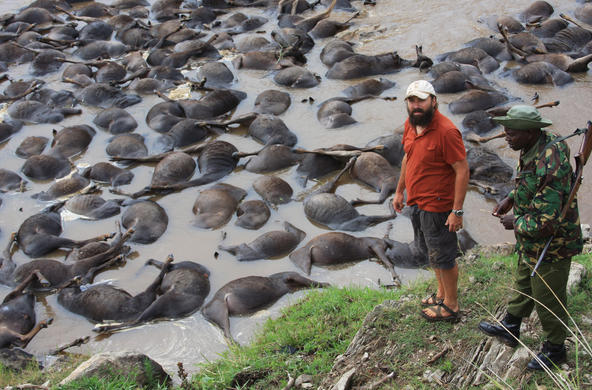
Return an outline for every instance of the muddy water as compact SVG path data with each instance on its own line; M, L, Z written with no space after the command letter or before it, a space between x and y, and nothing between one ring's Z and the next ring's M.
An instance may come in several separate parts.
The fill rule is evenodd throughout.
M157 269L143 265L149 257L162 260L171 252L177 261L190 260L203 264L211 270L211 295L226 282L247 275L268 275L277 271L296 270L288 258L241 263L225 252L215 256L219 244L248 242L264 232L281 228L283 222L288 221L307 232L306 241L327 231L309 222L303 214L301 201L293 201L274 210L268 223L258 231L248 231L234 226L234 219L221 229L210 231L193 227L191 207L200 189L194 188L159 199L169 216L169 226L164 235L152 245L133 244L134 254L123 268L102 273L96 281L108 281L135 294L143 290L157 275ZM481 17L498 13L517 15L530 1L444 1L380 0L375 7L354 3L363 12L344 38L359 42L356 51L374 53L397 50L402 57L414 58L414 44L423 44L424 53L431 56L457 49L466 41L495 33L477 21ZM353 105L353 117L360 123L342 129L326 130L316 120L317 103L339 95L344 88L357 82L323 79L319 87L303 90L290 90L292 105L282 118L290 129L298 135L298 146L305 148L325 147L340 143L363 146L370 140L389 133L402 124L406 116L402 97L407 83L424 77L414 68L387 77L398 84L383 94L398 97L396 101L371 100ZM107 336L95 337L80 350L87 353L124 350L137 350L148 354L173 371L176 361L183 361L189 370L195 363L216 358L226 347L220 332L197 313L187 318L156 323ZM589 106L592 96L591 73L576 75L577 81L562 89L549 86L525 87L502 76L503 68L489 77L518 101L528 102L536 91L541 97L541 102L560 100L560 107L545 110L544 115L553 120L557 132L567 134L577 127L582 127L592 116ZM92 334L92 324L80 317L64 310L57 302L55 294L40 300L37 308L38 318L54 317L54 324L32 341L28 349L36 354L79 337ZM470 189L465 204L466 228L479 242L487 244L513 240L512 233L502 230L497 220L488 215L495 203L485 200L478 191ZM5 247L11 231L16 231L23 220L47 206L30 198L32 194L46 189L49 184L29 182L26 194L5 194L0 209L0 247ZM311 278L340 286L353 285L377 287L379 280L388 281L389 273L377 263L367 261L339 269L313 268ZM32 135L44 135L51 138L51 131L65 126L91 122L99 109L86 107L82 116L70 118L57 125L28 125L0 147L3 168L19 171L24 161L16 157L14 152L23 139ZM235 70L236 83L232 87L247 92L249 97L238 107L235 114L251 112L256 95L266 89L279 89L272 80L273 74L265 71ZM281 309L303 296L304 291L282 298L279 303L250 317L231 319L232 332L240 343L247 343L257 328L270 316L278 315ZM64 216L64 236L81 239L114 230L118 216L102 221L87 221ZM105 146L110 136L99 129L88 151L73 161L81 168L106 159ZM146 96L143 102L128 109L140 124L136 132L153 141L157 134L147 127L144 118L149 108L160 99ZM257 175L239 169L222 181L248 190L247 199L258 199L251 185ZM345 179L336 192L348 199L377 196L375 192ZM241 151L254 151L262 147L242 132L224 134L219 138L231 142ZM401 216L394 220L391 238L401 241L412 241L411 221ZM152 166L138 166L133 169L135 180L123 189L131 192L141 189L150 181ZM580 192L581 221L589 223L592 216L590 201L591 182L585 182ZM327 71L318 58L325 41L319 41L307 56L309 69L321 75ZM513 166L517 155L505 147L504 141L496 140L489 143ZM297 195L305 190L296 182L295 167L276 174L290 183ZM450 114L446 105L457 95L440 95L441 111L459 124L463 117ZM355 234L361 236L383 236L388 228L386 222ZM388 210L385 204L360 207L360 211L367 214L384 214ZM552 2L557 12L573 13L576 2ZM412 270L398 270L404 282L429 273ZM59 72L45 79L54 89L71 88L59 82ZM26 78L29 70L27 65L11 70L13 78ZM20 2L3 0L4 12L20 7ZM29 260L21 251L14 256L18 264ZM343 21L350 16L338 10L332 16ZM316 104L300 103L309 96L315 98ZM570 143L573 151L580 144L578 140ZM274 27L270 21L265 27L269 33ZM9 290L1 286L0 295L5 295ZM115 198L105 189L104 198ZM246 10L251 15L262 11ZM196 71L188 71L187 76L192 77Z

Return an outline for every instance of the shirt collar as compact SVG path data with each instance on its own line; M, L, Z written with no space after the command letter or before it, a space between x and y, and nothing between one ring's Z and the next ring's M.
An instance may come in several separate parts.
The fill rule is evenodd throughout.
M530 148L526 151L522 151L520 156L520 160L521 166L525 166L531 162L537 157L540 152L541 146L546 144L546 132L542 131L541 130L541 134L536 143Z

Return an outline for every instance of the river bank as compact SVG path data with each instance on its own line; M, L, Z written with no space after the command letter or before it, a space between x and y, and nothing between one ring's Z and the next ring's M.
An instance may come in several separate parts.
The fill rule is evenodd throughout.
M199 372L185 383L185 388L206 389L245 388L262 389L283 389L293 379L305 374L310 388L329 389L349 374L349 388L385 389L442 387L452 382L455 389L486 385L493 373L481 372L475 358L485 350L500 357L517 353L507 347L495 346L476 329L480 320L500 313L509 295L516 258L510 245L486 246L465 256L460 261L459 293L462 306L462 321L457 324L434 324L423 321L419 315L419 300L433 290L436 284L433 278L423 278L396 290L361 288L331 288L311 291L303 300L285 310L279 318L267 321L250 345L232 347L216 360L199 365ZM592 320L589 303L592 298L592 279L586 275L571 291L568 309L587 341L592 337ZM41 384L49 380L50 386L60 382L81 360L74 355L68 355L69 362L59 370L29 370L19 375L10 374L4 370L0 376L0 386L28 383ZM578 349L576 339L572 337L567 342L569 358L563 372L574 388L585 388L592 363L590 356ZM512 377L494 380L503 388L534 388L538 385L555 387L554 383L544 374L512 370L492 364L492 369L514 372ZM538 351L540 330L537 320L531 319L526 324L523 340L534 351ZM574 258L588 273L592 272L592 255L588 244L587 253ZM126 381L122 378L96 382L98 389L119 388ZM177 389L182 380L176 377ZM78 388L73 383L69 388Z

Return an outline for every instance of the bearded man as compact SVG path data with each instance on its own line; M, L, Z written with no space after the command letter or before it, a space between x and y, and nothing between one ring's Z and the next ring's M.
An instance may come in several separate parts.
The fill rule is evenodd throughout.
M401 172L393 202L396 211L400 213L404 205L404 191L407 190L407 205L411 207L411 218L414 231L414 240L413 247L423 256L428 258L431 266L434 270L438 285L436 292L422 300L423 309L420 314L428 321L443 321L456 322L460 319L457 292L458 268L456 260L459 254L456 232L463 227L463 206L469 179L469 169L461 134L452 121L439 112L437 99L433 86L425 80L419 80L410 84L406 92L405 99L408 114L402 141L405 153L402 163Z

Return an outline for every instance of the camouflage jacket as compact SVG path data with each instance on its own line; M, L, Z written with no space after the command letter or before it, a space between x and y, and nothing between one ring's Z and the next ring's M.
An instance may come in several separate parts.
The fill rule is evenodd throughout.
M581 252L583 244L577 204L577 199L573 200L564 219L559 220L563 207L569 196L573 179L573 172L569 161L570 153L567 144L563 141L549 145L558 136L544 131L538 141L530 150L521 152L515 183L515 187L508 196L514 201L513 211L516 218L514 230L516 239L516 251L530 262L536 262L546 243L553 234L554 238L549 247L545 259L549 261L570 257Z

